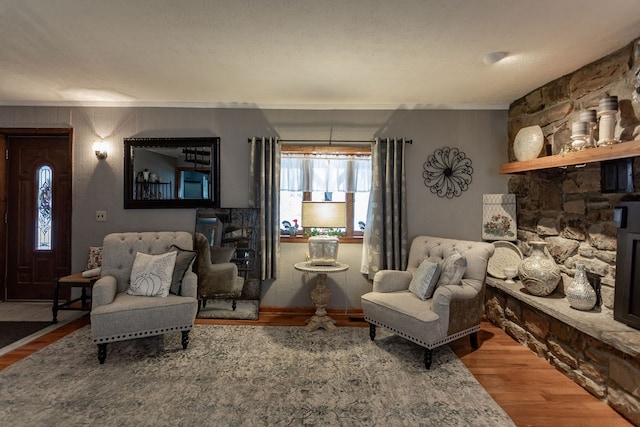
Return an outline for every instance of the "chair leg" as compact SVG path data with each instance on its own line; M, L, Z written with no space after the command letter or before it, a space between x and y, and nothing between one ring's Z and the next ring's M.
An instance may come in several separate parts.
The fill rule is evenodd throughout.
M470 342L473 349L477 349L479 348L478 339L478 333L476 332L474 332L470 334Z
M429 349L425 348L424 359L425 367L428 371L430 368L432 363L432 359L433 353L432 349Z
M374 341L376 333L376 325L370 323L369 326L369 334L371 341Z
M100 343L102 344L97 344L98 350L98 359L100 364L104 364L104 363L106 359L106 343Z
M232 301L232 311L235 311L237 306L236 300L234 298Z
M189 332L191 331L182 331L182 348L186 350L189 343Z

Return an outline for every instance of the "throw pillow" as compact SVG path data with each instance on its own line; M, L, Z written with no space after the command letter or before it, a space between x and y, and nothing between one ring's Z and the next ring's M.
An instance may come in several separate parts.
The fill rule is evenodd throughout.
M440 267L439 263L425 259L415 271L408 289L422 300L428 299L432 297L440 274Z
M175 251L159 255L151 255L139 252L136 253L130 277L130 285L127 291L128 294L142 296L156 296L165 297L168 295L171 284L177 254Z
M181 295L181 287L184 276L191 267L196 257L196 251L185 250L175 245L171 245L171 250L176 252L176 259L169 293L177 295Z
M90 247L88 260L86 270L92 270L101 267L102 259L102 247Z
M449 254L441 263L442 270L437 286L455 285L460 284L462 278L466 270L467 264L466 258L461 255L454 247Z

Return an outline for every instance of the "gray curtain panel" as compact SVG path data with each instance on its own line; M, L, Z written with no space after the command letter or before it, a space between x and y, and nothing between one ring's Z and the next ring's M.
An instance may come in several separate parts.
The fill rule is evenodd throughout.
M261 255L260 259L262 280L273 279L277 278L277 262L280 250L279 241L280 230L279 225L280 179L280 147L277 137L253 137L250 143L251 148L250 165L250 197L249 201L250 207L260 208L260 237Z
M385 139L376 139L372 144L372 180L366 226L364 234L362 263L361 272L372 279L376 272L383 269L405 270L407 262L407 252L408 240L406 194L405 150L406 144L411 143L403 138L389 138Z

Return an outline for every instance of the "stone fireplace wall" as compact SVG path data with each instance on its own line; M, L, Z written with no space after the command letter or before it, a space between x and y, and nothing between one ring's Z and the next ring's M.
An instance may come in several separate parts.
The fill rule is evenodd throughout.
M601 278L602 299L605 306L612 308L614 299L616 244L616 229L612 222L613 209L621 199L640 199L640 159L636 158L633 164L635 193L602 193L600 185L600 163L593 163L581 168L551 169L529 172L509 177L509 192L517 195L518 243L526 256L530 250L528 240L544 240L548 242L548 249L563 272L563 285L571 280L576 262L584 262L588 271ZM512 103L509 110L509 161L514 161L512 145L514 137L523 126L541 125L546 139L546 150L556 155L570 139L572 121L578 120L579 112L585 109L597 109L599 99L608 95L618 95L620 108L615 135L622 141L640 139L640 103L634 99L634 92L640 84L640 38L624 48L578 70L544 85Z
M561 269L563 280L552 297L533 297L508 288L498 279L495 284L488 279L485 313L488 319L501 327L517 341L529 347L595 396L605 401L634 423L640 424L640 352L637 347L640 332L614 321L611 312L614 302L616 266L617 230L613 222L613 209L622 200L640 200L640 157L633 159L634 193L603 193L601 189L600 162L579 167L555 168L510 175L508 190L517 196L518 245L526 257L530 252L529 241L543 240L548 243L547 248ZM599 100L606 95L618 95L619 107L615 135L622 142L640 139L640 39L619 50L572 73L550 82L512 103L509 110L509 159L514 162L513 140L519 130L525 126L540 125L547 141L543 153L558 154L570 138L572 121L577 121L581 110L597 109ZM588 272L600 279L602 305L598 313L572 312L568 305L559 311L565 286L572 280L577 261L584 263ZM609 328L623 331L614 338ZM551 308L555 300L556 310Z
M617 230L612 221L613 209L620 200L640 196L640 192L629 194L620 193L608 194L600 192L600 165L596 163L579 169L571 168L564 170L538 171L511 177L509 181L509 192L516 194L517 203L518 243L526 256L530 248L527 242L535 240L545 240L548 244L547 248L561 269L563 280L559 286L558 292L563 293L564 287L572 280L576 262L584 263L588 272L600 277L602 304L613 310L616 263ZM640 190L640 159L635 159L634 164L634 187Z

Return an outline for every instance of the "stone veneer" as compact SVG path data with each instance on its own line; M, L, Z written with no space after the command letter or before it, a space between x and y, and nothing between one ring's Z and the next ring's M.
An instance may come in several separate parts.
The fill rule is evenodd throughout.
M613 209L621 199L640 199L640 159L636 158L633 163L635 193L602 193L600 186L600 163L589 164L582 168L550 169L529 172L509 177L508 191L517 195L518 244L526 255L531 251L527 242L534 240L546 240L551 253L563 272L563 284L572 278L576 262L584 262L588 272L601 277L603 303L609 308L613 308L615 279L616 236L617 230L612 221ZM615 134L622 141L640 139L640 104L632 100L634 91L640 82L635 76L640 74L640 40L635 40L625 47L572 73L550 82L512 103L509 110L509 158L513 162L513 138L523 126L540 125L552 153L557 153L570 138L572 121L577 120L581 110L598 108L598 100L607 95L618 95L620 110Z
M533 171L510 176L507 190L517 198L518 245L526 256L530 253L529 240L545 240L550 253L561 268L563 279L557 290L549 299L564 299L564 286L572 280L576 262L584 262L588 272L600 278L603 311L610 313L613 308L616 266L617 229L612 222L613 208L622 200L640 200L640 158L633 160L634 193L602 193L600 185L600 164ZM628 353L597 338L599 334L586 322L570 326L572 313L557 317L543 304L535 307L519 294L508 295L498 288L487 286L487 318L505 329L514 338L548 360L561 371L596 396L604 400L636 424L640 424L640 361L638 354ZM619 109L615 134L622 142L640 139L640 104L633 95L640 83L636 76L640 75L640 40L635 40L622 49L539 88L512 103L509 110L509 159L514 162L513 139L522 126L541 125L546 141L545 150L557 155L570 138L572 122L577 120L581 110L598 108L598 100L607 95L618 95ZM620 339L640 343L640 331L631 331Z
M608 308L613 309L616 265L617 229L612 222L613 209L620 201L639 197L640 193L612 193L608 194L600 192L600 165L596 163L582 168L546 170L513 176L509 179L508 192L516 194L517 208L518 246L526 256L530 253L529 241L543 240L548 243L547 249L561 269L563 279L558 290L561 294L565 287L572 279L577 261L584 263L588 272L600 278L602 302ZM640 159L636 158L634 162L635 187L640 189Z
M515 160L512 147L515 136L522 127L537 125L541 127L553 154L557 154L570 139L572 121L578 121L580 110L597 109L599 100L606 95L617 95L619 100L619 109L615 134L621 141L640 140L640 104L633 102L633 93L640 84L636 77L640 69L640 38L621 49L572 73L559 78L514 101L509 108L508 134L510 142L509 149L509 157L511 161Z

